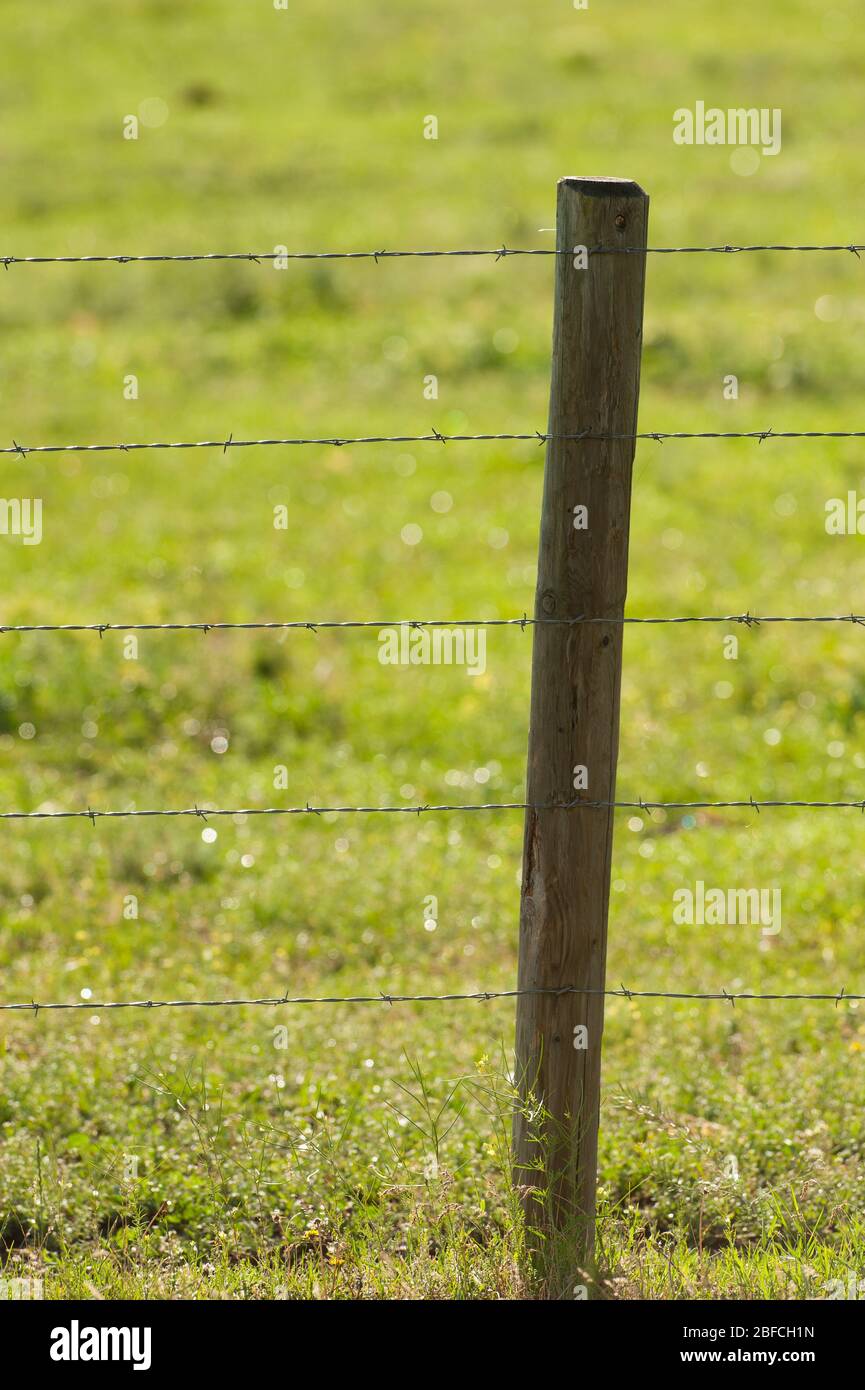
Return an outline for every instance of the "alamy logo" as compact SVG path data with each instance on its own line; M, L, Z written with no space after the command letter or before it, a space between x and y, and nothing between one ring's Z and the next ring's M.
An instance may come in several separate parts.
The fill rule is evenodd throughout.
M673 142L682 145L739 145L760 146L764 156L776 156L781 151L781 129L782 113L780 109L735 108L726 110L705 106L704 101L697 101L694 109L680 108L673 113Z
M738 888L734 889L706 888L704 881L698 880L693 888L680 888L673 893L673 922L678 925L760 925L764 936L777 935L781 927L781 889Z
M381 664L420 665L465 665L470 676L482 675L486 668L486 631L478 628L436 628L428 629L406 625L399 628L385 628L379 634L379 647L378 658Z
M825 504L826 519L825 528L828 535L865 535L865 499L860 499L854 490L848 490L846 498L829 498Z
M838 1300L842 1299L859 1300L865 1297L865 1279L858 1279L855 1273L851 1271L847 1276L846 1282L842 1279L833 1279L826 1282L823 1287L829 1300Z
M132 1362L134 1370L148 1370L151 1365L151 1329L135 1327L81 1327L78 1320L73 1319L68 1327L56 1327L51 1331L50 1359L60 1362L79 1361L85 1362L114 1361Z
M0 1299L17 1301L28 1300L41 1300L43 1296L43 1282L41 1278L0 1278Z
M19 498L4 499L0 498L0 535L21 536L24 545L39 545L42 539L42 498Z

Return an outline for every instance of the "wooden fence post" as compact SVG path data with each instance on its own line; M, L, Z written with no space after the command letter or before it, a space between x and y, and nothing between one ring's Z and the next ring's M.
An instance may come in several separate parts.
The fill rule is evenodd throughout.
M648 197L635 182L610 178L564 178L558 184L553 351L548 435L636 432L646 257L642 254L591 254L593 246L646 248ZM532 1227L573 1231L577 1260L591 1260L594 1244L603 994L527 994L517 1000L516 1081L523 1099L514 1121L514 1177L523 1192L527 1221ZM623 628L620 624L536 625L534 635L526 800L530 806L615 799ZM546 448L535 617L622 617L626 593L633 440L575 440L551 437ZM572 988L603 991L614 813L607 808L526 811L521 899L518 988Z

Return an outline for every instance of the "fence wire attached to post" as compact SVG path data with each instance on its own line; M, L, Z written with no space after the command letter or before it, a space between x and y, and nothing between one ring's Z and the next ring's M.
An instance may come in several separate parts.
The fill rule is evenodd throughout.
M637 186L620 180L565 180L559 186L558 242L555 248L490 248L237 252L0 256L5 271L24 265L245 262L284 268L282 262L485 258L495 263L516 258L555 257L557 279L555 354L549 430L443 434L434 425L425 433L238 437L230 433L197 440L28 445L14 438L0 453L26 461L30 455L283 447L344 447L386 444L531 442L548 448L538 610L532 618L81 623L0 624L0 634L240 631L519 626L532 628L535 654L528 784L524 801L468 804L247 807L56 809L0 812L2 821L150 818L405 814L523 810L526 814L519 981L517 989L448 993L165 999L64 1002L0 1002L0 1011L38 1014L42 1012L350 1004L408 1004L517 999L517 1080L538 1099L554 1124L575 1124L565 1143L548 1143L537 1178L552 1200L547 1214L558 1224L575 1215L581 1217L583 1254L590 1254L595 1182L601 1032L604 998L721 1001L824 1001L855 1004L865 997L842 989L828 993L689 992L605 987L604 968L612 812L768 808L865 810L865 800L757 799L656 801L616 799L615 773L622 630L629 624L865 624L865 614L624 616L630 464L636 442L732 440L863 439L865 430L638 430L636 413L645 258L651 255L845 252L859 259L865 243L646 245L646 198ZM516 1179L525 1183L540 1135L522 1115L515 1130ZM563 779L581 756L588 765L595 795L563 795ZM571 270L572 245L587 238L586 255L601 258L590 282ZM589 499L590 533L574 536L568 509ZM571 1037L584 1025L589 1046L579 1051ZM618 272L608 271L605 258L625 258ZM537 1220L536 1204L528 1193L527 1212Z
M0 1011L37 1014L52 1011L106 1011L127 1009L273 1007L292 1005L382 1004L390 1006L403 1003L480 1002L518 998L529 995L601 995L612 998L726 1002L733 1006L738 1002L833 1002L836 1007L843 1002L857 1003L865 999L865 995L850 993L844 988L830 993L758 993L721 990L709 992L687 992L636 990L621 985L615 989L593 990L566 986L544 989L487 990L464 993L420 994L385 993L338 996L291 996L287 994L256 997L220 999L160 999L42 1003L35 1001L0 1004Z

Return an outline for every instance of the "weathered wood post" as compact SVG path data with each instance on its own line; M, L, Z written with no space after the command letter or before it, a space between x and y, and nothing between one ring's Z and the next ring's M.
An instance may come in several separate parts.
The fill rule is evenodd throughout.
M635 182L611 178L566 178L559 181L552 370L535 611L536 618L622 617L626 593L633 440L556 438L581 432L631 435L636 431L646 255L592 253L592 247L646 247L649 198ZM575 993L519 996L516 1035L516 1078L523 1100L514 1123L514 1177L524 1192L524 1209L530 1226L574 1231L577 1259L591 1258L594 1244L603 994ZM623 628L620 623L535 626L526 797L529 806L615 799ZM614 813L608 808L583 808L526 811L521 899L519 989L573 987L578 991L603 991Z

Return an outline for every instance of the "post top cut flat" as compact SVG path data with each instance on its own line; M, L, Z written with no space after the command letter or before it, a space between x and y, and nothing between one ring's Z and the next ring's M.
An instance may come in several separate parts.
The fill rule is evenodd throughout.
M571 187L587 196L608 197L612 195L623 197L646 197L645 191L633 180L606 176L592 177L567 176L560 179L558 184Z

